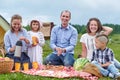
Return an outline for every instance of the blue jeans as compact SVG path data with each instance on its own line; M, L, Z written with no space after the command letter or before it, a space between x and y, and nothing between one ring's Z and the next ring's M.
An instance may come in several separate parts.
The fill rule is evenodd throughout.
M110 64L107 68L103 68L97 61L92 61L93 64L97 66L103 76L107 76L109 73L113 73L111 74L116 75L116 73L119 73L119 71L115 66L114 64Z
M17 62L21 63L22 66L22 64L27 62L29 65L29 69L33 68L32 67L32 64L30 63L30 59L26 53L24 52L22 52L21 55L21 57L15 57L13 52L13 54L11 54L7 53L5 56L10 58L14 60L14 63ZM13 68L14 70L14 67Z
M74 55L69 53L65 53L67 54L63 56L64 55L60 55L58 56L57 54L51 53L53 54L48 55L45 60L44 63L44 64L57 65L71 66L73 66L74 60Z
M120 69L120 62L114 58L114 64L116 68Z

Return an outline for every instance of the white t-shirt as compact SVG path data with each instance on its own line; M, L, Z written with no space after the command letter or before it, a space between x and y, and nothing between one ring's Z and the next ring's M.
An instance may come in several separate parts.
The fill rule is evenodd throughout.
M94 36L92 36L87 33L86 33L82 35L80 39L80 42L85 44L85 45L87 49L87 58L90 62L92 58L92 56L93 50L96 49L95 44L95 40L94 40L96 35Z

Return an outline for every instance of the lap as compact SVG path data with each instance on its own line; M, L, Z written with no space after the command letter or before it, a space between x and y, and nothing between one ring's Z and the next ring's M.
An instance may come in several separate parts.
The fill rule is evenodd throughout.
M67 54L63 56L64 55L57 56L59 55L53 53L51 54L46 57L45 64L59 65L66 65L64 66L69 65L67 66L72 65L73 65L74 61L74 57L73 54L67 53Z

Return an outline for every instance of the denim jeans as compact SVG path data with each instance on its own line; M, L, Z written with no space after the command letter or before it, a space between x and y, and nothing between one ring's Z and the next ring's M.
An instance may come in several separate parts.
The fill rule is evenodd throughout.
M63 56L64 55L60 55L58 56L57 54L51 53L53 54L48 55L45 60L44 63L44 64L57 65L71 66L73 66L74 60L74 55L69 53L65 53L67 54Z
M13 54L11 54L7 53L5 56L10 58L14 60L14 64L16 62L19 62L22 66L22 64L27 62L29 65L29 69L32 68L32 64L30 63L30 59L26 53L24 52L22 52L21 55L21 57L15 57L13 52ZM14 67L13 68L14 70Z
M106 69L101 66L97 61L92 61L93 64L97 66L103 76L107 76L109 73L113 73L111 74L116 75L116 73L119 73L119 71L115 66L114 64L110 64Z
M116 68L120 69L120 62L114 58L114 64Z

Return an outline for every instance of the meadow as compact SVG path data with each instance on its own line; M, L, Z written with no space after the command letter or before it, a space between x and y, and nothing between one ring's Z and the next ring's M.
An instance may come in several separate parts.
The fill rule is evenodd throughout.
M9 73L5 74L0 74L0 80L82 80L84 79L76 78L62 79L54 78L50 78L38 76L33 76L20 73ZM114 52L115 58L119 60L120 62L120 55L119 57L120 51L120 35L118 34L114 34L109 36L110 42L109 40L108 47L111 48ZM44 59L48 54L52 52L52 51L49 46L49 40L46 40L46 43L43 48L44 49L43 52L44 50L43 57ZM81 45L79 41L81 34L79 34L78 40L77 44L75 48L75 55L74 56L76 60L78 55L79 54L81 53ZM103 77L103 78L98 79L100 80L111 80L111 79L107 77Z

